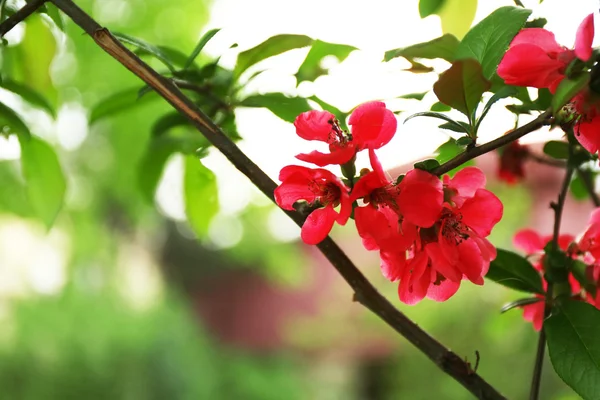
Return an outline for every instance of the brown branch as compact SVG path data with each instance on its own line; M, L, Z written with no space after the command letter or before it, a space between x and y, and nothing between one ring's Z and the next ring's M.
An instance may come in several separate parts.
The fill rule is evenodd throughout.
M13 29L16 25L24 20L42 6L47 0L31 0L24 6L0 24L0 38L4 37L9 31Z
M567 162L567 168L560 192L558 196L557 203L552 203L551 207L555 212L552 242L552 247L553 251L559 251L559 241L561 220L570 182L573 175L574 169L571 163ZM539 396L539 391L541 383L541 376L546 344L546 338L544 326L540 331L530 391L530 400L538 400ZM545 298L544 320L544 324L551 311L551 304L553 297L553 283L548 280ZM572 156L572 148L569 143L569 156Z
M479 146L468 149L445 163L430 171L432 173L439 176L444 174L472 159L515 141L523 136L536 130L543 126L551 124L553 120L552 111L548 110L541 114L534 120L494 140Z
M598 195L595 190L595 185L593 181L591 176L590 171L582 169L583 168L578 167L577 170L578 175L580 176L585 187L595 207L600 207L600 199Z
M70 0L50 0L92 37L99 46L150 86L196 126L198 130L268 197L273 201L273 192L277 185L253 162L192 102L169 80L161 76L120 43L108 30L103 28ZM390 326L429 357L436 365L459 382L479 399L506 399L471 369L468 364L457 355L445 347L420 328L392 305L388 300L381 295L351 261L335 242L328 237L317 246L353 289L357 300L381 318ZM305 217L296 212L286 212L300 227L304 223Z

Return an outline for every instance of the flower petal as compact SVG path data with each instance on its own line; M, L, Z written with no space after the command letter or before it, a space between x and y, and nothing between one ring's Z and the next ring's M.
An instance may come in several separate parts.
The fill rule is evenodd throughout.
M544 316L545 303L542 301L536 303L530 304L523 306L523 316L526 321L532 322L535 330L538 331L542 328Z
M360 149L370 148L377 149L388 143L392 138L396 132L397 126L397 121L395 116L391 111L386 108L385 103L377 101L373 101L362 104L355 109L350 116L348 123L353 127L351 128L353 140Z
M301 175L297 174L286 177L288 178L274 190L274 197L277 204L282 208L286 210L293 210L293 204L297 201L302 199L310 203L315 202L316 196L309 188L309 179Z
M462 278L462 272L457 269L454 265L450 264L444 256L440 247L438 243L434 242L426 245L425 249L429 257L430 257L433 269L435 270L448 279L455 282L460 282Z
M296 128L296 133L302 138L306 140L314 140L326 142L331 142L331 135L334 135L331 122L336 119L332 113L325 111L311 110L301 114L295 119L294 124Z
M406 251L398 252L389 252L383 251L380 253L381 265L381 270L383 275L390 281L394 282L400 279L404 272L406 264Z
M519 44L509 49L500 63L497 70L498 75L504 80L506 84L520 86L527 86L539 88L549 88L565 77L560 71L568 64L568 61L562 61L552 58L540 47L530 44Z
M483 285L484 281L483 279L484 273L484 262L479 248L474 240L465 240L457 246L460 261L459 267L466 277L472 282L478 285Z
M408 172L400 184L400 193L398 197L398 206L405 219L416 225L423 227L431 227L437 220L442 210L443 198L443 193L442 182L434 175L422 170L415 169Z
M442 302L447 300L451 297L456 293L460 286L460 282L454 282L448 279L445 279L438 283L434 283L430 285L427 291L427 298L438 302Z
M575 128L575 135L580 144L587 150L594 155L600 148L600 115L588 121L582 119Z
M413 305L422 300L425 296L430 282L430 278L427 273L427 268L428 258L425 252L422 251L417 253L413 259L409 260L407 266L406 266L398 288L399 300L408 305Z
M593 14L589 14L582 22L578 28L576 36L575 47L574 51L577 58L583 61L588 61L592 54L592 44L594 37L594 18Z
M513 241L513 245L517 248L523 251L528 255L537 253L542 251L547 242L535 231L531 229L523 229L515 234Z
M330 206L318 209L311 212L304 223L301 230L301 238L306 244L315 245L319 243L326 238L332 228L337 215L334 209Z
M343 148L337 148L330 153L324 153L317 151L313 151L309 153L303 153L296 155L296 159L314 164L320 167L333 164L341 165L346 163L352 159L356 153L356 149L352 146L348 146Z
M565 49L557 43L554 33L542 28L525 28L520 31L511 42L510 47L513 47L522 44L529 44L537 46L547 53L559 53Z
M473 197L466 200L459 210L462 215L462 222L468 226L481 237L486 237L490 234L493 227L502 218L503 212L503 206L500 200L491 192L485 189L478 189Z

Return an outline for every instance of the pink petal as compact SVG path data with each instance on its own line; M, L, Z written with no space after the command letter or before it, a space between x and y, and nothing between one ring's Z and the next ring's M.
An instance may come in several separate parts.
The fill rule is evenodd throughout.
M383 102L375 101L362 104L355 109L350 116L348 123L352 126L352 130L353 141L357 143L359 149L370 148L376 149L381 147L389 142L395 134L397 127L397 121L395 115L389 110L388 110Z
M354 157L356 153L356 149L352 146L350 146L343 148L334 150L330 153L324 153L317 151L313 151L310 153L304 153L296 155L296 159L314 164L321 167L328 165L334 164L341 165L346 163Z
M466 277L472 282L479 285L483 285L484 281L483 279L484 271L484 262L477 244L472 240L467 239L458 245L457 248L460 256L459 267Z
M458 194L463 197L473 197L477 189L483 188L486 183L486 178L484 173L477 167L467 167L455 173L457 174L450 180L449 186L457 190Z
M591 212L589 223L590 224L600 224L600 207L596 208Z
M365 175L360 178L355 184L351 194L351 200L354 201L358 199L362 198L372 193L374 190L382 188L391 183L381 179L381 178L376 172L372 171Z
M526 321L532 322L535 330L538 331L542 328L544 316L545 303L543 301L523 306L523 316Z
M574 242L574 236L567 234L561 234L563 235L559 235L559 239L558 242L559 246L562 250L566 251L571 243Z
M430 280L429 276L426 273L428 258L425 252L418 252L413 259L409 260L400 282L398 290L400 301L409 305L413 305L417 303L425 297Z
M593 14L589 14L582 22L578 28L576 36L575 49L575 55L580 59L584 61L588 61L592 54L592 44L594 36L594 19Z
M329 142L332 134L332 124L329 122L334 120L335 116L330 112L324 111L310 110L312 111L305 112L299 115L294 122L298 136L306 140L314 140L326 142Z
M406 265L406 251L398 252L389 252L383 251L380 253L381 265L381 270L384 277L393 282L399 280L403 273Z
M331 230L335 221L337 214L331 206L326 207L315 210L308 216L301 229L301 238L306 244L315 245L319 243L325 239Z
M576 125L575 130L575 135L580 144L587 150L594 155L600 148L600 115L599 117L594 118L589 121L583 120Z
M506 84L520 86L527 86L539 88L548 88L565 77L560 71L569 63L552 58L541 48L537 46L529 44L520 44L509 49L500 63L497 70L498 75L504 80Z
M447 300L451 297L456 293L460 286L460 282L454 282L448 279L446 279L437 284L431 284L428 289L427 294L427 298L438 302L442 302Z
M554 33L542 28L525 28L518 33L513 40L510 45L511 48L517 45L524 44L529 44L537 46L547 53L558 53L564 51L564 48L557 43Z
M369 149L369 158L371 166L373 170L377 175L379 178L381 182L391 183L391 180L387 175L383 169L381 163L375 153L374 149Z
M473 197L466 200L463 205L459 210L463 217L462 222L468 226L480 236L487 237L496 223L499 222L503 214L503 206L500 200L491 192L485 189L478 189Z
M541 236L535 231L531 229L525 229L516 233L513 239L513 245L517 248L523 251L527 254L532 254L537 253L542 251L547 242L543 240Z
M274 190L274 197L277 204L282 208L286 210L293 210L293 204L297 201L302 199L310 203L315 202L316 196L309 188L309 181L303 177L296 178L292 176L290 177Z
M345 225L351 215L352 211L352 203L347 192L342 192L342 195L340 199L340 210L338 215L336 218L336 222L340 225Z
M305 176L308 180L311 176L311 169L307 167L303 166L289 165L282 168L279 175L279 180L283 182L289 177L293 175Z
M425 248L426 251L431 260L432 268L449 280L456 282L460 282L462 278L462 272L457 269L454 265L450 264L444 256L440 247L438 243L434 242L426 245Z
M443 198L443 190L441 181L435 176L425 171L416 169L408 172L400 184L400 193L398 197L398 206L405 219L414 224L423 227L431 227L438 219L442 210Z

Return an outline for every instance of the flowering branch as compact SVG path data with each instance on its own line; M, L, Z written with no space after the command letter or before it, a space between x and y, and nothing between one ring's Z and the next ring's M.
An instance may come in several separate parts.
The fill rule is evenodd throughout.
M19 23L26 19L29 16L42 6L47 0L31 0L24 6L0 24L0 39L5 35Z
M570 162L567 162L567 168L560 192L558 196L557 203L552 202L551 207L555 213L552 241L552 251L556 252L560 250L559 241L561 220L565 202L571 180L575 169ZM539 393L544 356L546 344L546 334L542 325L539 337L529 399L536 400L539 398ZM553 281L550 279L546 279L547 283L547 288L545 297L544 324L551 311L551 304L553 297ZM569 157L572 153L572 147L569 143Z
M536 130L546 125L550 125L554 121L551 109L547 110L532 121L494 140L479 146L469 148L464 152L456 156L450 160L430 171L432 173L438 176L442 175L472 159L515 141L523 136Z
M218 149L269 198L273 200L273 193L277 185L251 160L190 100L169 80L161 76L125 47L106 29L102 27L70 0L50 0L94 39L96 43L114 58L135 74L164 98L177 110L188 118L209 141ZM353 289L355 293L355 299L377 315L425 354L440 368L459 382L479 399L499 400L505 398L473 371L469 364L456 354L448 349L425 332L398 310L385 298L372 285L334 241L328 237L317 246ZM304 223L305 216L289 210L287 214L300 226Z

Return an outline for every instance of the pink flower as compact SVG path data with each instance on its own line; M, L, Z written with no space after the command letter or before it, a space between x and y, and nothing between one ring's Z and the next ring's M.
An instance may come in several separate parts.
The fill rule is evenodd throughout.
M589 225L585 232L581 238L578 243L578 249L582 252L586 252L590 254L595 260L600 260L600 208L596 208L592 213L590 218Z
M301 234L302 240L308 244L318 244L328 235L335 221L344 226L349 218L352 211L352 206L348 193L349 189L333 174L327 170L318 168L312 169L301 166L290 165L285 167L281 170L279 178L282 183L274 191L275 202L284 210L294 210L293 204L299 200L306 200L309 204L321 206L308 216L302 227ZM339 213L334 209L339 205L340 207Z
M526 147L515 141L510 144L503 149L500 158L497 175L499 179L511 185L516 183L524 178L524 161L526 160L529 153Z
M571 102L571 106L576 115L577 121L574 131L576 137L582 146L592 154L597 153L600 148L600 95L593 93L587 86L575 96Z
M589 14L578 27L575 44L575 49L571 50L558 44L553 33L543 28L525 28L516 35L504 57L500 63L497 70L499 76L504 79L505 83L511 85L541 88L549 88L553 93L562 79L564 79L567 66L576 58L586 62L590 59L592 52L592 44L594 33L593 14Z
M306 154L298 154L295 158L320 166L335 164L343 165L352 160L358 151L366 149L377 149L388 143L396 133L397 121L393 113L385 107L383 102L374 101L365 103L357 107L351 114L348 123L352 126L351 135L342 130L334 115L329 112L312 110L301 114L297 117L294 123L298 135L307 140L314 140L328 143L330 152L326 153L316 151Z

